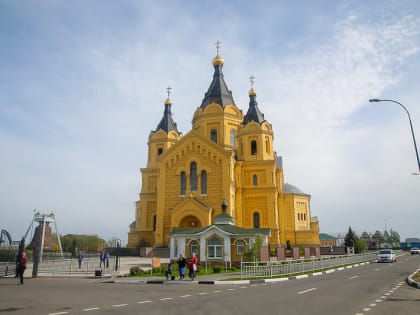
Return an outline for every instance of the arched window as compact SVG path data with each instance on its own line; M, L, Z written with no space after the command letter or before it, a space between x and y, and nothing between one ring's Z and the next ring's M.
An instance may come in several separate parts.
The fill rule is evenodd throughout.
M256 155L257 153L257 143L254 139L252 142L251 140L251 153L252 155Z
M201 173L201 194L203 195L207 194L207 173L204 169Z
M191 244L190 249L191 247L191 257L193 253L198 254L199 246L198 242L196 241L192 241Z
M153 231L156 231L156 227L157 219L155 214L153 217Z
M208 240L207 248L208 246L208 257L211 258L222 258L223 248L223 240L217 237L213 237Z
M269 154L270 152L270 146L268 138L266 138L266 153Z
M197 190L197 164L196 162L192 162L190 165L190 188L191 192L196 192Z
M230 132L230 145L232 146L236 146L236 136L235 129L231 129Z
M181 195L185 195L186 189L186 174L183 170L180 175L180 186L181 188L180 193Z
M163 148L158 148L158 150L157 155L160 156L163 152Z
M245 245L243 240L238 240L236 244L237 255L238 254L244 254L245 250Z
M217 142L217 131L216 129L212 129L210 133L210 137L211 141L215 142L216 144Z
M258 184L258 176L254 174L253 177L253 185L255 188Z
M258 212L256 212L253 214L253 218L254 228L259 228L260 226L260 217Z

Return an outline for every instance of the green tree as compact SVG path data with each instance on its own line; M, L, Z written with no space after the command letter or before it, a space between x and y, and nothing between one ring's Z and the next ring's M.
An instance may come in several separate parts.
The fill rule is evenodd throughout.
M246 253L245 258L246 256L247 261L253 261L254 259L258 261L260 260L260 249L262 245L262 240L257 234L257 236L252 244L250 251Z
M391 228L390 234L390 238L389 236L391 246L394 248L400 248L400 234L399 236L398 232L394 231Z
M352 229L350 225L347 234L345 235L344 244L347 247L355 247L356 242L357 238L357 236L353 230Z
M365 239L369 239L369 234L365 231L361 234L361 238Z
M355 243L355 253L357 254L361 253L366 250L368 249L368 243L366 241L358 239Z
M376 240L380 243L383 243L385 241L383 236L381 232L378 230L377 230L372 237L372 238Z

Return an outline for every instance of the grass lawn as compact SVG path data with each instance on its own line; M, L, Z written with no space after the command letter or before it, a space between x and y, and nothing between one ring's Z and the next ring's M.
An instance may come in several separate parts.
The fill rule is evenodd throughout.
M420 283L420 269L416 274L412 276L412 280L418 283Z

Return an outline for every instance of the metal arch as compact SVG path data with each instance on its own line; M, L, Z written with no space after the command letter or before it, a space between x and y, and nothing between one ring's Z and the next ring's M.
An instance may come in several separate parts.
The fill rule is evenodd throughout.
M7 230L2 229L0 235L0 247L5 241L5 240L3 236L5 236L9 243L8 244L9 248L12 244L12 240L11 236L8 232Z

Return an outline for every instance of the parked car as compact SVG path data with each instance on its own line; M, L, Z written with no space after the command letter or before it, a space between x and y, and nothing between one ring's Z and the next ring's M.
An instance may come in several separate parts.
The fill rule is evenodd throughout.
M420 249L416 247L412 247L414 248L411 248L410 253L411 251L411 255L418 254L420 254Z
M396 262L396 256L395 252L391 249L381 249L383 250L379 250L377 258L378 260L378 262L392 262L390 263Z

